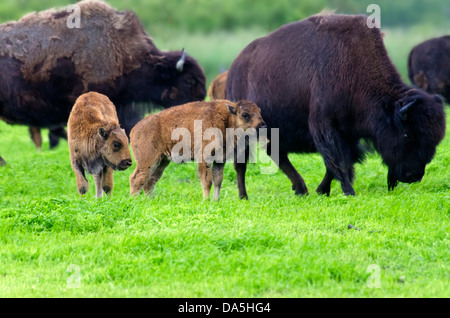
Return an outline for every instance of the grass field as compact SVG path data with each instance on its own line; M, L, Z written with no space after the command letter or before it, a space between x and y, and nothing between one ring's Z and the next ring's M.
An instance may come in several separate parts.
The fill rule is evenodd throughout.
M92 176L88 177L90 188L87 198L79 199L69 160L67 142L63 142L56 150L50 152L45 130L43 150L39 154L29 138L26 127L6 125L0 122L0 154L9 164L0 169L0 297L449 297L450 138L448 134L438 148L434 160L428 165L422 183L401 184L392 192L387 191L387 169L377 154L369 154L364 164L356 166L355 197L343 196L338 182L333 183L330 197L319 196L314 191L324 175L325 169L320 155L289 155L293 163L305 179L311 195L297 198L290 188L290 182L280 171L272 175L261 175L259 164L250 165L246 176L250 201L239 201L234 171L231 164L226 164L220 202L202 200L202 191L195 164L170 165L157 185L153 197L130 198L128 179L136 165L123 172L116 172L113 196L96 201ZM170 49L192 45L189 51L211 74L214 68L228 67L236 54L250 41L261 34L257 31L234 34L200 36L195 34L186 45L186 38L172 39L170 46L163 40L155 40L158 45ZM389 52L404 77L406 68L403 64L410 48L429 34L405 38L405 31L392 30L385 38ZM450 110L447 106L447 124L450 118Z

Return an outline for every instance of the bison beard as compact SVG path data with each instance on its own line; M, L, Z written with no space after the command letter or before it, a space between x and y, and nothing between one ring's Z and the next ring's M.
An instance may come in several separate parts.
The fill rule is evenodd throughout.
M389 169L388 180L389 191L394 189L398 182L419 182L424 174L426 164L430 162L435 153L436 147L445 135L445 117L442 100L437 97L409 87L401 81L400 77L387 55L379 29L366 27L366 16L355 16L328 14L320 14L298 22L285 25L266 36L258 39L249 44L234 61L228 72L225 97L231 100L246 99L255 102L260 108L269 129L278 127L280 139L278 166L288 177L296 194L307 194L308 190L303 179L288 159L288 152L303 153L318 152L322 155L326 168L325 176L317 189L318 193L329 195L332 179L340 181L343 192L348 195L355 195L352 183L354 176L354 164L362 161L365 155L359 141L365 140L379 152ZM247 198L245 183L246 164L235 163L240 197Z
M77 97L89 91L96 91L109 97L116 107L121 124L129 133L136 122L154 105L168 107L194 101L203 100L206 94L205 75L197 62L183 51L165 52L158 49L145 31L135 13L117 11L105 3L98 1L83 1L78 3L82 17L80 28L67 28L67 10L56 11L52 10L29 14L16 22L11 22L0 25L0 102L0 117L10 124L21 124L41 128L64 127ZM138 103L142 107L135 107Z

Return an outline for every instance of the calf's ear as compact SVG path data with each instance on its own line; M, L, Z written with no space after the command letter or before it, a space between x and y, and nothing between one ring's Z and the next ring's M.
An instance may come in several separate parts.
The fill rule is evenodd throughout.
M235 106L229 105L231 104L226 103L226 105L228 109L228 110L231 114L235 115L237 114L237 110Z
M108 138L108 134L104 128L102 127L100 127L98 131L100 136L104 138L106 140Z

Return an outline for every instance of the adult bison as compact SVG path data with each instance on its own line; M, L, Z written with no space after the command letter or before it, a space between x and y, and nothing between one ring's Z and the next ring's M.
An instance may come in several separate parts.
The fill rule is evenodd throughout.
M235 60L229 70L226 88L226 98L231 100L246 99L255 102L261 109L261 113L269 128L279 128L279 159L275 161L291 181L296 194L307 194L308 190L302 178L288 159L288 153L293 152L301 153L318 152L323 156L327 172L316 192L329 195L331 182L334 178L340 181L343 192L348 195L355 195L352 183L354 176L354 164L363 160L363 151L359 144L362 139L369 141L381 155L388 168L388 188L393 189L399 181L408 183L421 181L425 168L435 154L436 147L445 134L445 119L442 102L438 96L433 96L405 85L388 57L379 29L366 27L366 16L324 15L319 14L298 22L285 25L266 36L255 40L246 47ZM245 179L246 163L235 163L240 197L246 199Z
M164 107L168 107L192 101L203 100L206 94L205 75L197 62L183 51L170 52L160 51L146 33L135 13L129 11L123 12L116 11L104 2L96 1L84 1L76 4L75 10L50 10L28 14L18 21L0 24L0 117L11 123L39 127L58 128L66 125L70 111L77 97L88 91L95 91L106 95L116 106L120 123L128 133L143 114L135 108L133 104L156 104ZM78 22L76 14L80 14Z
M442 95L450 104L450 35L440 37L431 39L419 44L412 49L409 55L408 62L408 75L411 83L421 88L430 93L436 93Z

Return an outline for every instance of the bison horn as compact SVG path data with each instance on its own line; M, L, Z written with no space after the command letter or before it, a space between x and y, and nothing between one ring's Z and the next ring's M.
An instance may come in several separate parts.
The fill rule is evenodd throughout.
M176 66L176 68L178 72L182 72L183 70L184 65L186 57L186 53L183 47L182 51L182 55L181 58L177 61Z
M406 113L411 106L416 102L416 99L414 99L414 100L402 107L399 111L402 116L403 119L406 120Z

